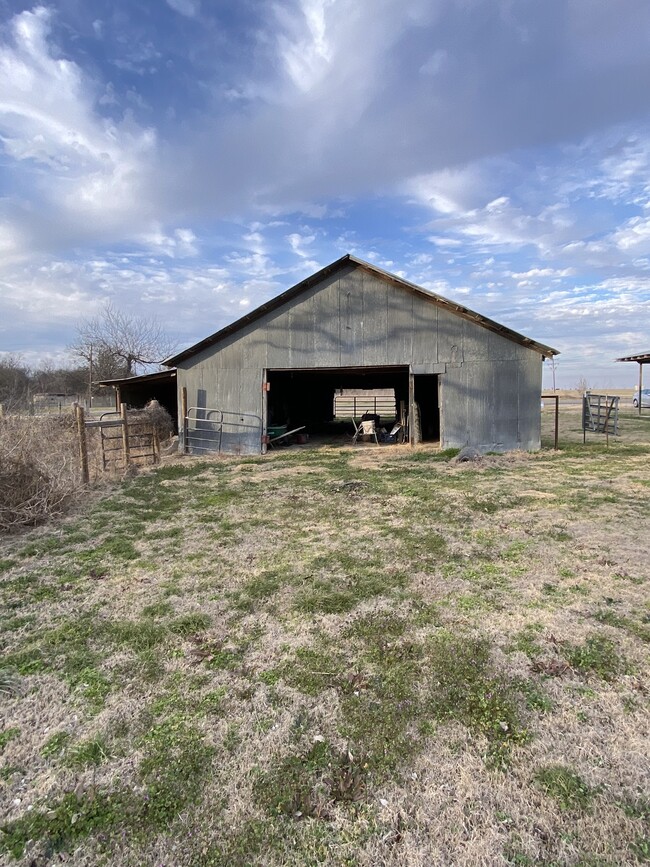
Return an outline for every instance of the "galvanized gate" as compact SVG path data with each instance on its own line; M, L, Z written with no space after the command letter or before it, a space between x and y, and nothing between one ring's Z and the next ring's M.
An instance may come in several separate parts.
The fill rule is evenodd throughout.
M259 416L247 413L237 413L200 407L190 407L184 420L184 451L191 454L209 453L242 454L260 454L262 445L263 423Z
M583 441L585 440L587 431L591 431L611 435L618 436L619 432L618 422L619 406L619 397L585 392L583 399L582 426L583 430Z

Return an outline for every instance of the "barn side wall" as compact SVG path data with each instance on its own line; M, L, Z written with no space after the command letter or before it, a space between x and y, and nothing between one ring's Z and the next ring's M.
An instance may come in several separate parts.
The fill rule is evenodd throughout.
M304 369L401 365L410 365L414 373L439 373L442 447L475 446L483 451L540 448L540 400L542 367L540 355L409 291L396 286L354 266L345 267L276 310L267 313L256 322L178 365L178 388L187 387L189 407L215 408L242 415L242 428L252 417L263 418L263 373L265 369ZM233 439L235 452L260 452L259 436L251 429L248 435Z

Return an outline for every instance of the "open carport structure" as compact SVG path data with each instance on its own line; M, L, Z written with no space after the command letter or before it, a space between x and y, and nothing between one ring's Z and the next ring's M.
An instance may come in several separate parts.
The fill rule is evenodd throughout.
M218 451L252 454L265 450L270 427L305 425L308 431L325 431L334 417L334 394L339 389L390 389L395 397L395 416L403 415L411 444L423 439L438 442L443 448L470 445L480 450L539 449L542 361L558 352L451 301L348 254L221 330L165 361L175 366L187 451Z
M638 388L638 412L641 416L643 402L642 398L643 386L643 366L650 363L650 352L646 352L616 359L617 362L635 362L639 365Z

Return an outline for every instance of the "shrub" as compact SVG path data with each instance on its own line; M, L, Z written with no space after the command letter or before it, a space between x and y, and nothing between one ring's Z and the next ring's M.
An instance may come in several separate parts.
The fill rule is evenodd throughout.
M22 527L33 526L62 511L81 486L74 418L70 415L45 418L28 418L14 417L0 418L0 530L5 532Z

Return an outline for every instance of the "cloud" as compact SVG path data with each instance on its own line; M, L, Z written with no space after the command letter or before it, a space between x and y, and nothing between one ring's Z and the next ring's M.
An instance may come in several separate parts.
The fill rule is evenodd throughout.
M101 94L98 85L86 76L77 64L59 56L49 41L52 13L43 7L24 12L12 19L11 41L0 45L0 74L3 84L0 94L0 137L6 157L12 161L22 194L4 199L3 210L14 241L10 252L15 256L32 255L41 248L104 234L121 235L146 215L147 209L142 181L144 165L154 152L157 139L153 130L140 128L127 113L118 121L101 116L94 107ZM24 205L26 199L33 203L34 207Z
M166 0L169 7L180 14L190 18L194 18L197 17L200 11L200 0Z
M638 330L639 317L647 315L645 277L650 271L650 6L643 0L556 0L542 4L486 0L289 0L279 4L200 4L198 0L170 0L155 7L118 0L108 8L89 0L72 17L66 4L20 12L7 21L0 45L0 137L5 195L0 201L0 315L27 322L21 335L46 334L105 297L136 305L169 305L180 334L195 340L205 331L204 308L219 326L348 250L553 344L559 332L570 346L613 321L617 298L621 303L621 327L607 325L607 345ZM603 319L594 323L585 312L592 303Z

